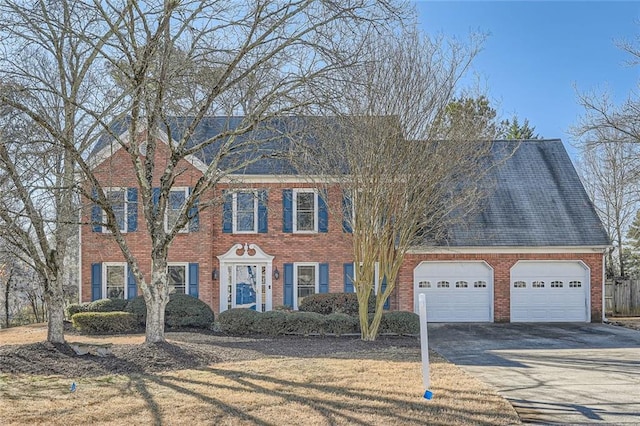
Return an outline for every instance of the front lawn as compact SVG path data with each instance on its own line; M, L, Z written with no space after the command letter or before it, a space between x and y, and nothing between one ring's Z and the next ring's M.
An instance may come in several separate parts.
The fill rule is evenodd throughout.
M414 338L386 338L372 344L352 338L244 338L192 333L167 333L170 344L145 348L142 335L91 337L68 335L67 341L107 341L113 343L113 356L104 358L87 355L80 357L54 346L34 343L43 341L46 333L45 327L30 326L0 331L0 416L3 424L173 424L346 425L397 424L404 425L443 424L512 424L520 422L512 407L492 390L432 353L432 401L423 400L419 342ZM27 348L33 352L33 363L24 358ZM76 382L75 392L70 392L70 385Z

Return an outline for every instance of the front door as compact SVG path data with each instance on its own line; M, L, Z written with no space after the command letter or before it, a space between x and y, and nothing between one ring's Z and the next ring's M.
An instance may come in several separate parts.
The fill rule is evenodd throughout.
M262 312L271 310L271 289L266 276L266 265L258 264L235 264L227 266L227 289L226 299L228 303L227 308L246 308Z

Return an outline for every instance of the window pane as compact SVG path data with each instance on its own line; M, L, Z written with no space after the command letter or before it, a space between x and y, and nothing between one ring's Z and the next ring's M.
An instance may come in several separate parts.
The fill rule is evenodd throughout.
M169 265L168 268L168 279L169 285L175 287L175 293L180 293L184 294L185 292L186 283L185 279L186 275L185 266L177 265Z
M307 266L297 266L297 285L298 307L303 299L307 296L314 294L316 286L315 279L315 266L311 265Z
M106 195L109 202L112 207L113 212L115 216L117 225L121 231L125 231L125 222L124 218L125 214L125 190L113 190L111 191L107 191Z
M297 230L302 231L313 231L315 227L314 226L314 222L315 216L314 212L305 212L297 211Z
M313 211L315 202L315 193L297 193L297 206L298 210L309 210Z
M170 191L169 196L169 202L167 208L167 229L170 229L174 226L178 219L180 210L184 204L186 199L185 191L181 189Z
M125 265L106 265L106 298L117 298L124 299L125 271Z
M255 196L253 192L240 192L236 194L236 231L245 232L256 231L255 226Z

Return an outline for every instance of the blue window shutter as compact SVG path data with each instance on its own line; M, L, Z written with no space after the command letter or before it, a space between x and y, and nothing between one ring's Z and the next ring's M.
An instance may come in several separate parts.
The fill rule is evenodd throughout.
M352 233L353 208L352 199L345 191L343 194L342 200L343 220L342 224L343 232L348 233Z
M102 232L102 228L101 224L102 220L102 210L97 204L93 204L91 214L92 232ZM97 192L94 188L92 191L92 196L95 200L97 197Z
M127 297L128 299L132 299L136 297L137 295L137 284L136 279L130 267L127 264Z
M386 290L387 284L387 280L386 275L385 275L382 280L381 285L381 292L383 292ZM390 298L387 298L383 307L384 309L388 310L390 307Z
M198 298L199 296L199 263L189 263L189 272L188 295Z
M328 211L324 197L320 193L318 196L318 231L322 233L328 233Z
M293 191L290 189L286 189L282 191L283 207L283 233L291 233L293 230Z
M189 232L195 232L199 231L199 208L198 210L199 199L195 199L193 206L189 209L188 213L189 221ZM190 196L193 188L189 188L189 194Z
M293 270L294 265L291 263L287 263L283 265L284 297L284 305L288 306L293 307L293 282L294 268Z
M232 214L233 216L232 207L232 193L224 190L223 195L223 221L222 225L223 233L232 233Z
M158 210L160 194L160 188L152 188L152 196L153 212L158 215Z
M267 206L268 198L266 190L259 190L258 193L258 233L268 233L268 213Z
M344 293L354 293L354 286L353 282L354 274L354 263L344 263L343 267L344 277Z
M127 188L127 232L133 232L137 231L138 205L138 188Z
M102 299L102 263L93 263L91 266L91 279L92 297L92 301Z
M323 263L319 265L319 293L329 293L329 263Z

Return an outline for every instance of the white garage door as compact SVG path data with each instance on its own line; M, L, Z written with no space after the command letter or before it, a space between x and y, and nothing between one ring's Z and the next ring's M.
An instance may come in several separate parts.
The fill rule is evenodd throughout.
M426 297L427 309L427 317L429 322L492 322L493 269L484 262L440 262L424 261L414 269L414 309L418 313L418 298L420 293L424 293Z
M589 321L589 302L590 274L588 268L580 261L520 261L511 268L511 322L584 322Z

